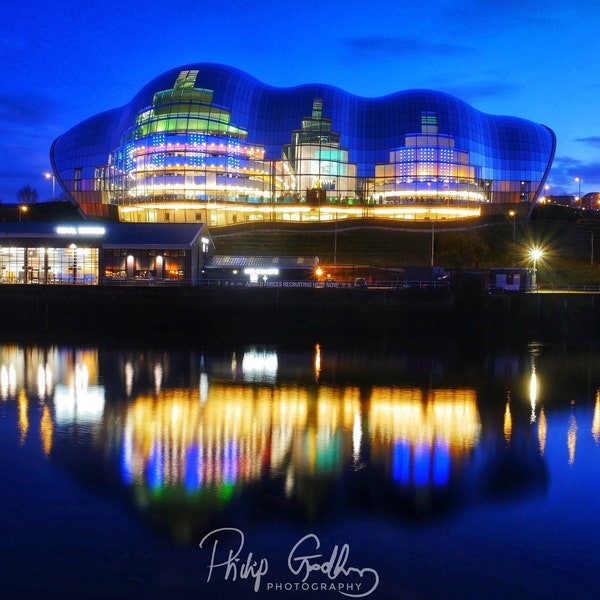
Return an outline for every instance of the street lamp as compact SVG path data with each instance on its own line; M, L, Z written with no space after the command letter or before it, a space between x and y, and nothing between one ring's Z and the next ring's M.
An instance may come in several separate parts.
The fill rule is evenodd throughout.
M56 179L54 174L50 172L47 171L43 173L43 176L47 179L52 179L52 200L54 203L55 199L55 181Z
M542 250L534 247L530 252L530 256L533 261L533 269L532 284L537 290L537 261L542 258L543 254Z
M28 211L28 206L26 205L20 205L19 208L19 222L23 221L22 220L22 216Z
M511 217L513 222L512 243L513 263L513 267L515 266L516 262L515 254L516 248L515 244L516 240L515 233L516 235L516 211L514 210L510 210L508 214L510 218Z
M581 179L580 177L576 177L575 176L574 181L578 183L578 192L577 201L581 201ZM583 209L583 204L581 204L581 205Z

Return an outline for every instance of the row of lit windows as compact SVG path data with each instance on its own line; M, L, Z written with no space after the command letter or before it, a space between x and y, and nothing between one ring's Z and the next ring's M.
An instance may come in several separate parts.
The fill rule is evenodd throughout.
M522 142L515 140L515 147L503 150L490 142L485 143L466 140L459 145L465 150L486 157L485 162L492 168L502 168L503 163L508 159L515 161L515 156L519 156L519 162L522 170L527 171L533 164L535 169L543 172L548 160L548 144L541 140L537 142ZM388 150L373 150L373 143L366 134L364 138L346 137L342 135L341 146L348 148L348 162L363 162L372 164L386 162L388 158ZM76 157L62 157L72 168L86 163L86 157L98 156L96 144L90 143L89 148L92 152L87 152L85 143L79 148ZM96 160L95 165L101 164L106 161L109 151L102 152L103 160ZM279 160L281 157L281 145L279 153L265 158ZM404 145L404 140L398 140L402 143L390 143L388 147L398 147Z
M480 157L475 154L471 153L471 163L480 165L484 170L483 175L488 179L496 180L500 179L515 180L527 179L540 182L547 168L547 156L537 153L530 155L525 155L520 159L516 159L513 154L506 158L496 157ZM77 157L64 160L61 166L61 179L66 183L68 187L77 191L83 189L82 182L86 179L99 181L106 176L106 168L95 154L88 155L81 153ZM369 169L374 169L375 164L387 164L390 155L379 156L371 151L362 153L358 158L363 160L353 160L351 151L348 155L349 164L364 162L368 156L373 166ZM373 177L373 170L368 173L361 172L360 165L356 175L360 177ZM85 166L88 161L96 161L93 163Z
M2 247L0 253L0 283L95 283L98 271L98 249L92 248L10 248Z

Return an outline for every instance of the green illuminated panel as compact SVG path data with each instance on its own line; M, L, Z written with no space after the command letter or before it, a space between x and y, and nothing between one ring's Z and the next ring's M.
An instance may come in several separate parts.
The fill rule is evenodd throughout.
M213 94L212 90L194 87L198 71L181 71L176 81L173 89L163 90L155 93L152 107L138 114L135 121L136 127L129 132L126 139L139 139L156 132L193 131L211 133L228 134L234 137L245 139L248 132L230 124L231 117L230 112L212 104Z

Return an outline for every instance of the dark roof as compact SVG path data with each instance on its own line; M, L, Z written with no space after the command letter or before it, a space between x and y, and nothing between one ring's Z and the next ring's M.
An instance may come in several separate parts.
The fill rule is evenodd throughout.
M24 240L39 241L47 240L62 241L66 245L71 243L92 244L106 248L148 248L152 249L173 248L185 249L191 247L197 240L200 235L205 236L212 241L205 223L181 224L127 223L117 222L97 222L81 221L73 223L41 222L0 222L0 244L10 239L14 243L25 243Z
M107 228L107 233L102 242L102 248L121 248L125 247L132 248L136 247L145 248L160 248L191 247L201 234L208 236L208 232L203 223L185 224L125 223L111 223Z
M21 222L0 222L0 238L18 238L41 237L57 237L56 228L60 223L55 222L34 222L25 221ZM67 224L75 227L84 224L81 222Z
M237 256L215 255L210 257L204 268L272 268L300 269L315 268L319 263L318 257L300 257L278 256L272 257L250 256Z

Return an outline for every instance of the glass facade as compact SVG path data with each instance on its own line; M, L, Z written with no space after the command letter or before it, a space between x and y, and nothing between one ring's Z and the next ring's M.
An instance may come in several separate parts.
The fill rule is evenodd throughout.
M175 280L180 281L187 280L188 270L185 250L166 250L162 251L143 249L130 250L124 249L107 250L104 254L104 276L107 282L115 280L129 280L170 281Z
M51 150L52 167L64 192L89 216L111 217L134 222L206 222L210 227L262 220L305 221L371 217L403 219L452 218L479 214L482 207L514 203L534 203L541 192L554 156L555 136L547 127L514 117L500 117L482 113L453 96L434 91L416 90L395 93L381 98L362 98L328 85L305 85L287 89L270 87L236 69L210 64L196 64L166 72L144 87L126 106L90 118L56 139Z
M74 246L65 248L55 247L42 248L34 247L0 247L0 284L20 283L25 284L81 283L96 283L98 274L98 262L99 252L98 248L80 247Z

